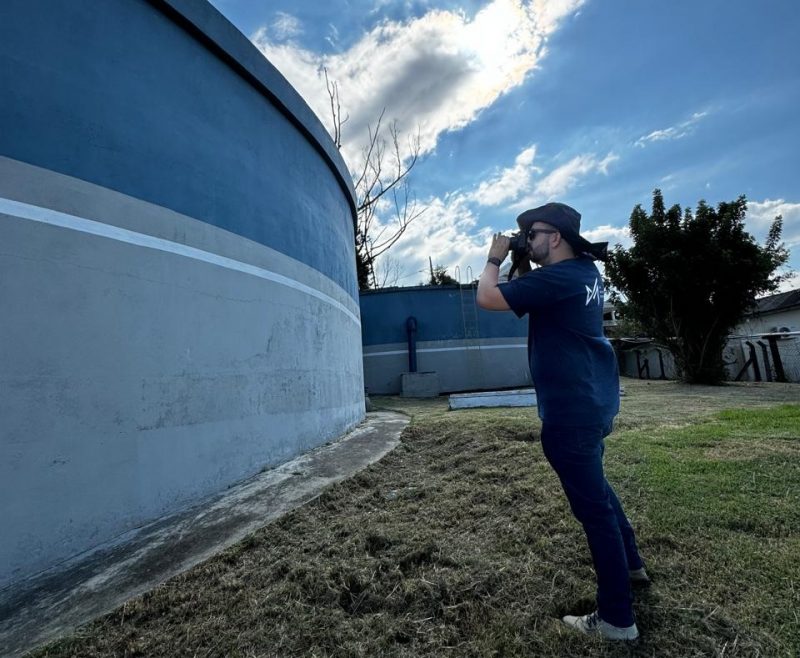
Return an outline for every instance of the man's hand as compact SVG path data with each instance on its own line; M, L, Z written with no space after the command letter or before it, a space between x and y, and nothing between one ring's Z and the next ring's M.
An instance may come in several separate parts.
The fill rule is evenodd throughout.
M494 234L492 243L488 254L488 258L494 257L499 259L502 262L506 257L509 251L510 245L510 239L506 236L500 233Z
M476 297L477 302L480 307L487 310L509 310L509 307L498 287L498 276L499 270L498 266L487 263L480 277ZM496 258L502 262L508 254L510 245L510 238L498 233L493 236L492 243L487 258Z

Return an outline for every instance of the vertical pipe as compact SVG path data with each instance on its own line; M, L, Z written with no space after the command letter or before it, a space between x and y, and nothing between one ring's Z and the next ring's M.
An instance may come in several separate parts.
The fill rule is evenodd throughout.
M416 338L417 326L417 322L415 317L409 316L406 321L406 326L408 346L409 372L417 372Z

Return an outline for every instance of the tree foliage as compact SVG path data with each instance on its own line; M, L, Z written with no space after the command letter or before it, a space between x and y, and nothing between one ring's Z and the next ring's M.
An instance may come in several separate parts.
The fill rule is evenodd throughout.
M683 380L690 383L720 383L725 375L722 354L728 336L753 304L757 295L774 291L782 278L776 271L788 261L788 253L781 241L782 219L779 215L773 222L764 245L760 246L744 228L747 205L744 195L731 202L720 202L716 209L700 201L694 214L676 204L666 210L661 191L657 189L653 195L652 211L649 215L638 205L633 209L629 225L634 245L629 249L615 247L606 265L606 276L609 282L626 299L620 304L623 312L641 325L651 336L671 350Z
M393 121L386 128L383 124L385 108L380 114L374 127L368 126L367 144L363 148L360 163L352 174L356 198L355 244L357 273L359 289L378 288L385 277L376 271L376 259L388 251L399 239L411 223L423 213L425 209L419 209L409 184L409 175L416 164L420 153L419 133L402 146L397 122ZM337 83L328 78L327 70L324 70L333 124L333 138L338 150L342 145L342 127L349 117L342 117ZM377 214L378 208L382 208L384 222L380 221Z
M436 265L431 268L431 276L428 285L433 286L454 285L459 284L457 280L448 274L446 268L441 265Z

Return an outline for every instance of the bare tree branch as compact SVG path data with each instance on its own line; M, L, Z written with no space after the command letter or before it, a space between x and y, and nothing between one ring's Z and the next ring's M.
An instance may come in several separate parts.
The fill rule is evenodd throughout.
M396 119L387 127L389 137L385 139L383 124L386 108L379 115L375 126L368 125L368 141L362 150L362 158L357 170L352 173L356 198L357 220L355 228L355 242L359 284L359 288L378 287L379 280L375 271L375 259L390 249L399 239L411 223L425 212L417 207L416 199L410 192L408 176L418 161L420 150L420 132L408 140L405 153L401 145L400 131ZM327 69L323 69L329 98L333 125L333 138L337 148L341 149L342 127L350 115L342 119L338 84L329 78ZM387 205L393 209L393 221L380 222L381 228L374 234L378 211L388 206L380 203L391 193L391 203ZM381 275L380 280L385 282L386 277Z
M334 132L333 138L337 149L341 150L342 127L349 118L349 115L341 120L341 107L339 99L338 83L335 81L331 82L329 79L327 68L323 66L323 71L325 76L326 86L330 101Z
M391 256L387 256L378 262L375 268L376 274L375 280L376 288L382 288L396 286L401 276L402 268L399 259Z

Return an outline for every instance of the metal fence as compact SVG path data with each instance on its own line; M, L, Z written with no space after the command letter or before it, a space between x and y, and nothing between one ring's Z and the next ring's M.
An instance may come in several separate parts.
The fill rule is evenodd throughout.
M800 382L800 332L774 333L731 336L722 353L728 380L733 381ZM675 379L677 375L674 359L668 349L648 339L620 339L616 345L622 374L641 379Z

